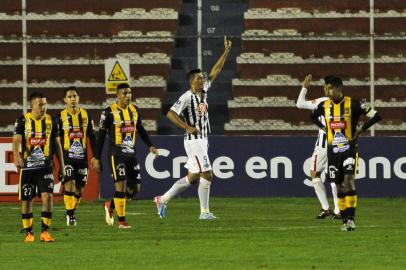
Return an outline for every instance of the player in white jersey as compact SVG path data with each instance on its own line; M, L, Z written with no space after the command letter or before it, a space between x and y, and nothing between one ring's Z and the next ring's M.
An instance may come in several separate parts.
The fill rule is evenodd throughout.
M340 211L338 207L337 188L334 182L330 182L332 191L334 203L334 211L331 210L328 201L325 187L320 177L322 172L324 171L327 164L327 153L326 134L323 129L319 129L318 139L317 139L311 161L310 175L314 186L315 192L321 204L322 208L319 214L316 218L319 219L323 219L327 216L331 216L335 219L340 219ZM314 100L306 100L307 89L309 88L312 79L312 75L307 75L304 80L302 89L300 91L296 105L300 109L315 110L320 103L328 99L326 89L324 87L325 97L321 97ZM321 116L320 122L325 124L325 120Z
M171 108L167 114L168 119L177 126L185 130L184 145L187 155L187 162L185 166L188 170L188 175L175 182L173 186L163 195L154 197L160 218L165 218L165 211L168 201L180 194L190 186L199 182L198 191L201 209L199 219L205 220L209 220L217 218L209 211L209 196L212 177L212 169L208 154L208 143L207 136L210 131L209 117L208 113L207 92L211 84L221 71L231 48L231 42L224 36L224 51L213 67L207 79L200 69L190 70L187 75L190 86L190 90L183 94Z

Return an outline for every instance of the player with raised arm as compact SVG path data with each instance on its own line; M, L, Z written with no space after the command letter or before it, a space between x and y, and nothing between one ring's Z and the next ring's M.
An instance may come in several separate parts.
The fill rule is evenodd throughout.
M310 175L313 183L314 189L322 208L316 218L321 219L331 215L335 219L341 218L338 205L337 190L336 184L333 182L330 183L334 202L334 211L332 211L329 205L324 184L321 179L321 173L326 169L327 161L327 151L326 134L324 130L320 128L319 131L318 136L311 159ZM299 94L296 105L300 109L315 110L320 103L328 99L327 86L324 87L324 92L325 96L312 100L306 100L306 95L311 83L312 75L310 74L305 77L302 88ZM325 123L324 117L320 115L320 122Z
M199 219L204 220L211 220L217 218L209 211L209 199L210 187L212 179L212 169L208 154L208 133L210 133L210 129L207 98L207 92L211 84L216 78L221 71L223 67L231 48L231 41L224 37L224 51L211 70L207 80L200 69L195 69L188 72L187 77L191 89L184 93L172 107L167 114L168 119L177 126L185 130L184 145L187 156L187 162L185 166L188 170L188 174L184 177L176 181L170 189L166 193L161 196L156 196L154 200L158 209L158 213L161 218L165 218L165 210L168 202L192 185L199 181L198 192L200 203L200 214Z

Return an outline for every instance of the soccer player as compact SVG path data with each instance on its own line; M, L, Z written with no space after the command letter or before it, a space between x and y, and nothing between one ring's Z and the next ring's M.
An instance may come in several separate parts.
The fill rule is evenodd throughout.
M322 208L319 214L316 218L319 219L323 219L331 214L333 219L340 219L340 211L338 206L337 189L335 182L330 182L334 203L334 213L329 206L329 205L324 184L320 177L322 172L326 169L327 159L327 155L326 134L324 129L319 129L318 139L317 139L311 160L310 174L314 187L315 192L318 198ZM296 105L300 109L315 110L320 103L328 99L327 87L324 87L324 92L325 96L312 100L306 100L306 95L312 80L311 73L305 77L302 88L299 94ZM324 116L321 116L319 120L324 124L325 124Z
M110 146L109 154L111 170L115 181L115 191L113 200L105 202L106 222L111 227L114 223L113 209L115 209L118 217L119 225L119 229L127 229L131 227L125 219L126 197L130 199L140 190L141 179L140 174L140 167L136 157L136 134L138 133L143 141L149 148L150 152L157 156L158 152L157 148L153 145L148 134L143 125L141 115L139 109L131 103L131 91L130 86L126 83L122 83L117 86L117 101L109 107L102 111L97 139L97 145L95 153L95 158L92 163L92 167L100 173L100 159L106 134L109 134Z
M85 109L79 106L79 96L76 87L72 86L64 90L64 101L66 105L66 109L62 110L57 116L59 131L65 164L65 177L61 179L64 186L64 200L66 212L66 222L67 226L73 225L76 226L77 220L74 214L78 206L86 184L88 175L88 157L87 148L88 150L87 138L89 138L91 149L94 153L96 140L93 121Z
M313 122L318 126L326 131L327 136L328 176L329 180L333 181L337 184L339 209L343 220L342 231L352 231L356 229L355 220L355 212L357 204L357 194L355 186L355 175L357 167L358 155L358 149L357 140L360 134L382 119L377 112L366 105L347 96L344 96L342 91L343 85L342 81L339 77L333 76L328 76L325 82L330 99L320 103L315 111L311 115ZM357 129L358 122L361 115L365 115L370 118L360 129ZM325 126L319 119L320 116L324 116L326 122Z
M41 217L42 225L40 241L45 242L53 242L54 238L49 233L52 215L54 181L53 172L53 164L52 157L55 152L59 163L60 175L64 176L64 163L62 154L62 150L58 133L57 125L50 115L46 114L47 104L46 97L41 93L35 92L30 95L31 111L20 116L15 123L13 139L13 153L15 166L20 170L19 193L19 198L22 202L22 222L25 233L25 242L34 242L32 200L37 195L41 196L42 202Z
M209 199L210 187L212 179L212 169L208 154L208 134L210 130L207 97L207 92L211 84L216 78L221 71L231 48L231 42L224 36L224 51L211 70L207 82L200 68L188 72L187 76L190 86L190 90L183 94L171 108L167 114L168 119L177 126L185 130L184 145L188 159L185 166L188 170L188 175L175 182L173 186L163 195L154 197L160 218L165 218L165 211L167 203L173 198L178 195L192 185L199 182L198 192L200 203L200 214L199 219L206 220L211 220L216 218L209 210Z

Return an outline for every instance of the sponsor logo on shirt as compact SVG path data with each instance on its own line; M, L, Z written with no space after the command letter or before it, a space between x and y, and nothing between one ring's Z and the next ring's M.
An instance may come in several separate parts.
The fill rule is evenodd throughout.
M134 132L135 129L134 126L125 126L121 128L121 132L124 133L130 133Z
M330 128L333 129L346 129L347 125L348 124L344 121L334 121L330 122Z
M29 144L32 146L36 146L45 145L46 143L46 138L35 138L31 137L29 140Z
M82 131L71 131L73 132L69 132L69 139L83 138L84 135Z

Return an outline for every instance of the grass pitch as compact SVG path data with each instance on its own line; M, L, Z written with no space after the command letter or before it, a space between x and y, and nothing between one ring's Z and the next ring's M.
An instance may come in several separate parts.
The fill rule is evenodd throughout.
M341 232L339 228L342 222L328 219L316 220L319 208L316 198L211 198L211 209L220 220L198 221L199 204L197 199L179 199L170 202L167 211L167 218L162 222L157 215L155 206L152 201L131 201L127 207L127 220L134 228L127 230L119 230L117 226L109 227L104 222L103 202L82 203L77 211L78 225L74 227L67 227L65 223L63 204L55 205L51 233L57 242L51 243L39 243L40 225L40 209L38 204L34 208L34 229L36 240L33 244L23 243L24 234L20 233L21 225L19 204L0 204L0 269L158 269L162 270L175 269L367 269L406 269L406 198L370 199L360 198L357 213L357 228L355 232Z

